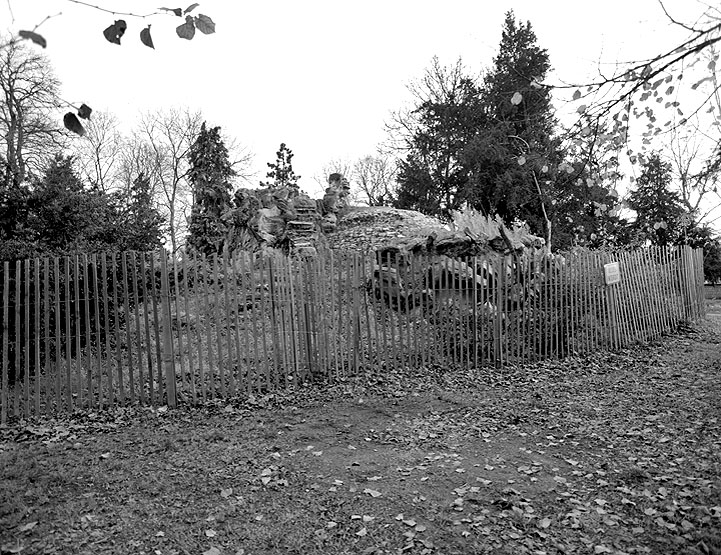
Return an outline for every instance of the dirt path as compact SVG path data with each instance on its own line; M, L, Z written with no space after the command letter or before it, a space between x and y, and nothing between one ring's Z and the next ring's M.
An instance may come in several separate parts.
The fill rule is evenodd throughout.
M520 369L468 371L441 369L393 372L372 386L353 380L323 389L309 388L268 397L172 411L126 408L102 414L79 414L65 420L31 422L0 430L0 545L3 553L259 554L264 553L533 553L721 553L721 319L713 317L703 326L646 348L546 363Z

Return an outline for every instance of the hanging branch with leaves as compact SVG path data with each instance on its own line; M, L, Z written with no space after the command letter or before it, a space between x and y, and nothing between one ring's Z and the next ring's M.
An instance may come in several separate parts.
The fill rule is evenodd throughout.
M176 34L183 39L190 40L194 38L196 29L206 35L215 33L215 23L209 16L202 14L190 15L198 7L199 3L194 3L185 8L169 8L163 7L154 12L147 14L140 14L116 11L79 0L66 0L69 2L80 5L117 16L144 19L159 15L170 15L185 18L185 22L176 27ZM89 119L92 112L91 108L84 103L74 112L67 112L63 118L63 123L66 129L81 136L86 133L80 119ZM18 31L17 37L12 39L6 44L0 44L0 48L5 48L20 40L27 40L44 48L47 48L47 39L36 31L47 20L57 16L48 16L31 30L22 30ZM126 20L121 17L103 30L103 35L108 42L119 45L128 28ZM139 34L141 43L149 48L156 49L151 34L151 27L149 23Z

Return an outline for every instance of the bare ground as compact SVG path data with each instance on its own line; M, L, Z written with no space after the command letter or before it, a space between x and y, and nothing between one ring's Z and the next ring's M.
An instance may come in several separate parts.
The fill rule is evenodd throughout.
M0 431L0 551L4 553L256 555L267 553L340 554L569 553L721 553L721 306L712 305L708 322L647 347L503 370L403 369L389 371L382 381L352 380L328 386L313 386L259 398L218 401L176 410L123 407L99 413L78 413L62 418L16 422Z

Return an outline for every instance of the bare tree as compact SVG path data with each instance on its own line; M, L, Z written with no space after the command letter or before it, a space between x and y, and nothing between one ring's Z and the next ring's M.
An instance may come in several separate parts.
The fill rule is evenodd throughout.
M175 253L182 246L187 230L187 217L192 201L191 187L187 178L189 169L188 153L200 130L203 120L202 114L198 111L194 112L186 108L165 110L144 114L141 118L136 135L146 145L151 157L151 182L156 184L155 197L168 222L172 252ZM136 147L141 154L145 154L144 147Z
M19 184L31 176L40 173L48 160L62 148L66 140L66 135L55 123L55 115L58 105L58 92L61 84L54 75L48 59L21 43L9 41L0 51L0 145L6 166L4 173L6 186L12 183Z
M373 206L381 206L390 205L393 197L397 167L395 159L386 154L380 153L374 156L366 156L356 161L353 167L353 183L358 192L358 201Z
M119 156L115 178L120 189L125 192L129 192L134 182L141 174L150 180L151 194L153 198L157 197L157 192L160 187L157 175L157 167L154 150L137 130L128 137L123 138L122 146Z
M201 112L183 108L157 111L143 114L135 132L125 142L120 158L118 178L124 187L129 187L141 173L150 180L152 194L168 223L171 247L174 253L183 246L193 203L192 188L188 180L189 164L188 155L204 120ZM252 176L250 169L252 154L232 137L224 135L223 140L229 153L230 162L238 180L249 181Z
M85 125L86 134L75 141L75 148L77 165L83 178L104 192L108 192L120 186L117 179L120 169L121 157L124 147L124 139L118 128L117 118L109 112L94 112Z
M576 110L581 116L568 136L579 140L591 133L598 122L609 121L611 125L608 133L602 135L608 140L623 139L618 149L626 151L632 161L639 152L633 152L633 144L629 144L629 138L639 135L644 145L650 145L655 138L668 134L679 128L691 127L698 116L707 120L704 125L719 126L718 109L720 85L715 73L719 57L717 45L721 39L721 10L709 4L699 3L701 13L692 21L680 21L666 7L663 0L658 0L659 8L665 15L671 25L687 33L685 38L649 59L621 64L611 74L599 69L599 77L589 82L552 85L557 89L575 89L572 100L577 104Z
M328 179L331 174L338 173L350 181L353 179L354 164L346 159L337 158L329 161L322 166L320 174L313 175L314 180L320 187L321 195L329 185Z

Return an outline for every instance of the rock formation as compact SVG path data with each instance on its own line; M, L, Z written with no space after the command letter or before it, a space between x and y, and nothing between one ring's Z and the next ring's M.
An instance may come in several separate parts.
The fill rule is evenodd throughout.
M314 200L293 186L277 188L247 189L239 189L234 196L234 207L223 217L229 232L226 243L228 250L260 250L266 248L276 248L286 250L295 254L314 254L319 246L325 245L325 237L336 229L338 218L346 213L349 207L349 184L340 174L334 173L329 178L329 184L323 199Z

